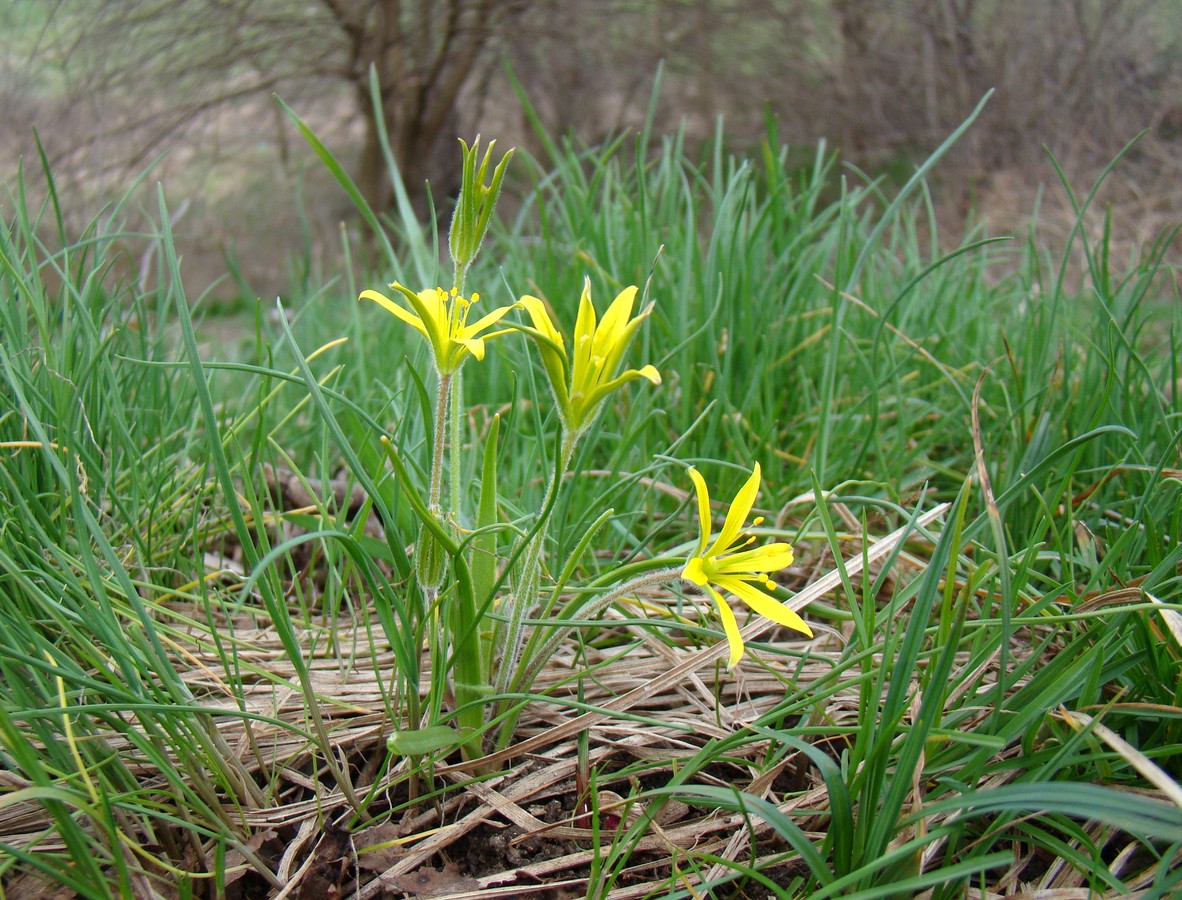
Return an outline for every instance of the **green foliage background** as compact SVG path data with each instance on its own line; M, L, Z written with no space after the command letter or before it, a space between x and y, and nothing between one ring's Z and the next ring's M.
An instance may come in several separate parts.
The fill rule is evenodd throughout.
M940 898L993 886L1023 860L1057 861L1083 889L1166 898L1178 891L1182 817L1176 802L1182 711L1178 631L1182 521L1178 339L1182 318L1173 271L1163 261L1174 231L1118 259L1108 230L1084 228L1095 191L1056 186L1077 213L1064 243L999 239L971 224L949 234L926 183L935 155L901 188L839 172L825 150L799 161L769 128L761 154L731 156L721 130L702 152L650 126L601 146L538 135L543 153L521 154L516 213L498 224L468 282L497 306L527 291L546 297L569 330L585 273L601 297L638 282L657 306L631 358L658 364L664 384L618 395L561 500L551 558L564 561L604 507L618 510L578 574L604 585L620 567L683 548L693 539L683 466L696 464L727 497L757 459L765 467L767 532L793 541L801 558L788 591L807 590L822 569L839 577L804 613L833 639L823 649L768 640L752 647L778 685L755 715L721 739L687 730L690 755L597 771L647 811L597 842L587 891L607 897L645 857L640 843L665 801L744 814L752 840L751 859L679 856L657 888L673 895L692 876L712 889L867 898L930 889ZM260 890L280 888L256 816L284 808L285 765L308 762L309 807L331 796L337 821L355 831L423 804L408 785L430 783L431 765L381 757L381 728L362 745L338 742L351 710L315 680L318 661L381 672L370 712L398 724L421 675L399 624L415 523L376 446L385 433L414 475L426 470L424 348L397 320L355 301L360 285L429 281L441 259L436 234L403 208L383 222L392 248L370 267L359 242L343 241L344 264L324 277L305 259L278 302L249 303L228 341L187 286L160 191L151 235L131 230L126 197L74 232L51 178L47 204L29 200L15 181L0 239L0 507L12 511L0 524L0 875L62 885L81 896L146 895L177 879L191 895L245 865ZM504 412L501 515L508 528L527 525L544 487L537 478L554 415L525 341L499 340L468 387L474 408L467 439L478 448L492 412ZM669 597L680 621L620 610L642 632L588 627L582 640L623 666L651 640L681 655L721 640L693 597ZM805 812L789 808L798 787L776 788L785 805L717 782L736 758L760 772L800 759L822 800ZM841 564L941 500L951 503L939 528L913 529L880 564L853 573ZM377 539L324 495L334 477L361 487L385 529ZM267 467L293 472L313 494L315 510L283 511L267 484ZM298 698L294 718L259 712L248 704L257 684ZM267 728L274 745L229 745L221 729ZM279 635L282 657L261 661L251 650L261 631ZM356 755L377 754L380 778L365 782ZM226 677L208 681L195 655L217 661ZM127 256L160 274L141 282ZM632 726L658 727L651 717L623 713ZM1101 719L1125 744L1084 723Z

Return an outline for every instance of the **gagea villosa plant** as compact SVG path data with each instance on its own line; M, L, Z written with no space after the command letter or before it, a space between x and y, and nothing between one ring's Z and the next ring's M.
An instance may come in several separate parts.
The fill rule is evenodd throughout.
M598 432L593 427L613 395L635 381L659 387L662 376L652 363L628 369L626 359L634 339L653 309L635 285L622 288L600 313L593 301L591 279L585 277L581 294L569 301L576 311L573 333L565 334L556 305L532 294L484 312L478 291L468 288L468 273L484 241L512 152L505 154L490 171L495 141L481 155L479 138L463 148L463 178L448 244L454 268L450 287L391 284L388 293L368 289L360 293L412 328L427 344L434 374L429 476L425 491L391 441L382 438L390 462L418 521L412 582L404 587L419 599L398 606L413 613L403 626L416 636L417 652L429 656L430 696L449 698L446 704L405 722L388 740L392 753L417 756L458 747L469 760L508 745L534 679L572 631L640 591L684 584L710 597L729 641L729 667L733 669L745 651L738 624L726 596L735 597L760 616L812 636L802 618L773 597L771 576L792 563L792 548L783 541L762 545L744 530L761 483L758 463L730 506L716 539L707 484L695 468L688 471L696 494L699 537L691 554L621 567L614 578L597 578L593 589L575 589L568 582L569 560L546 560L553 514L581 441ZM503 522L497 463L499 421L495 417L481 447L464 433L469 411L464 405L462 372L484 363L490 345L514 334L528 338L538 353L557 419L542 506L523 523ZM466 496L464 472L481 472L477 497ZM465 465L465 452L480 453L479 466ZM596 521L602 523L614 514L609 508ZM547 572L564 572L564 578L550 579Z

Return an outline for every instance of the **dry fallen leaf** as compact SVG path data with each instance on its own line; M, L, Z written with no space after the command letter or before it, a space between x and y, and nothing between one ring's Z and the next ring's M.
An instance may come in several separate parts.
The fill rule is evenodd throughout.
M386 884L404 892L413 897L424 898L434 898L474 890L480 887L480 883L476 880L460 874L458 868L453 864L449 863L439 870L425 866L407 874L383 879Z
M406 836L402 834L397 824L392 822L388 822L357 832L354 836L354 846L357 852L357 862L361 869L371 871L383 871L389 868L405 855Z

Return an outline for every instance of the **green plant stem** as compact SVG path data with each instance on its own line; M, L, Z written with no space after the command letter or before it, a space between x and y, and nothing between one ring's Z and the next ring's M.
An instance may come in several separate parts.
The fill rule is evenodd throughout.
M449 493L449 513L457 525L461 517L461 462L460 458L461 444L461 423L464 417L462 368L458 368L450 377L452 382L450 392L450 409L448 417Z
M461 501L460 490L460 424L464 417L462 365L451 375L450 408L448 415L449 484L450 512L456 522L459 522ZM462 315L460 304L466 297L465 292L466 266L461 266L460 261L455 261L453 285L452 315L458 317ZM440 411L445 408L441 404Z
M503 693L518 680L513 677L522 649L523 622L538 593L542 552L547 535L549 522L560 487L567 471L577 443L578 434L563 431L557 462L548 485L539 521L536 525L521 565L520 574L510 598L509 619L503 632L504 639L501 643L500 663L494 686L494 692Z
M444 618L451 630L453 652L450 662L437 656L431 668L431 678L446 678L449 671L454 672L458 724L469 733L475 734L483 724L483 710L475 702L487 693L486 670L481 654L481 647L470 571L461 548L448 528L424 505L421 497L414 489L408 471L389 440L382 438L382 445L409 502L423 525L423 532L430 532L430 536L451 559L455 593L449 599L447 614ZM480 739L472 738L461 745L465 758L472 759L480 755ZM439 654L445 654L445 645L441 641Z
M454 374L441 374L439 378L437 402L435 411L434 436L428 505L428 509L438 520L441 513L442 483L442 474L447 430L448 404Z
M426 516L445 529L452 517L442 509L442 476L446 447L448 400L452 388L453 373L440 373L437 399L433 425L433 440L429 492ZM425 519L420 529L416 552L416 569L420 582L426 594L429 608L433 607L438 591L445 577L445 565L438 543L432 540L428 531L428 524Z
M552 631L535 653L523 661L517 676L511 683L511 690L515 693L527 690L547 660L552 657L568 634L577 626L563 623L578 614L584 619L597 615L624 597L645 588L655 587L680 579L682 567L676 566L645 573L583 604L574 603L570 609L570 616L564 614L553 626L547 625ZM505 749L510 742L521 712L521 708L508 714L502 723L498 736L497 750Z
M573 618L576 614L585 619L598 614L625 596L648 587L656 587L681 578L682 566L661 569L638 576L585 604L573 606L569 616L563 615L562 619ZM520 690L529 685L540 671L545 661L555 653L565 637L575 626L571 625L557 625L535 654L522 665L520 678L513 683L513 690Z

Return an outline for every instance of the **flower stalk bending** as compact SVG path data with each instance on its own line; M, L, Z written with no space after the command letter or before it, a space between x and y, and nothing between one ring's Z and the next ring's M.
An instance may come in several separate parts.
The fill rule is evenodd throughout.
M505 693L514 683L523 683L516 673L525 639L523 623L538 600L543 553L551 513L578 443L594 421L607 396L632 380L642 378L659 385L661 378L652 364L618 373L635 332L653 308L651 303L633 317L637 288L631 285L619 293L600 320L592 303L590 279L584 279L571 353L567 352L567 342L554 323L543 300L526 295L518 302L530 317L531 326L516 326L533 338L541 356L546 376L557 405L561 425L555 469L548 485L542 511L528 539L514 588L508 602L508 618L497 642L500 659L495 688L498 693Z

